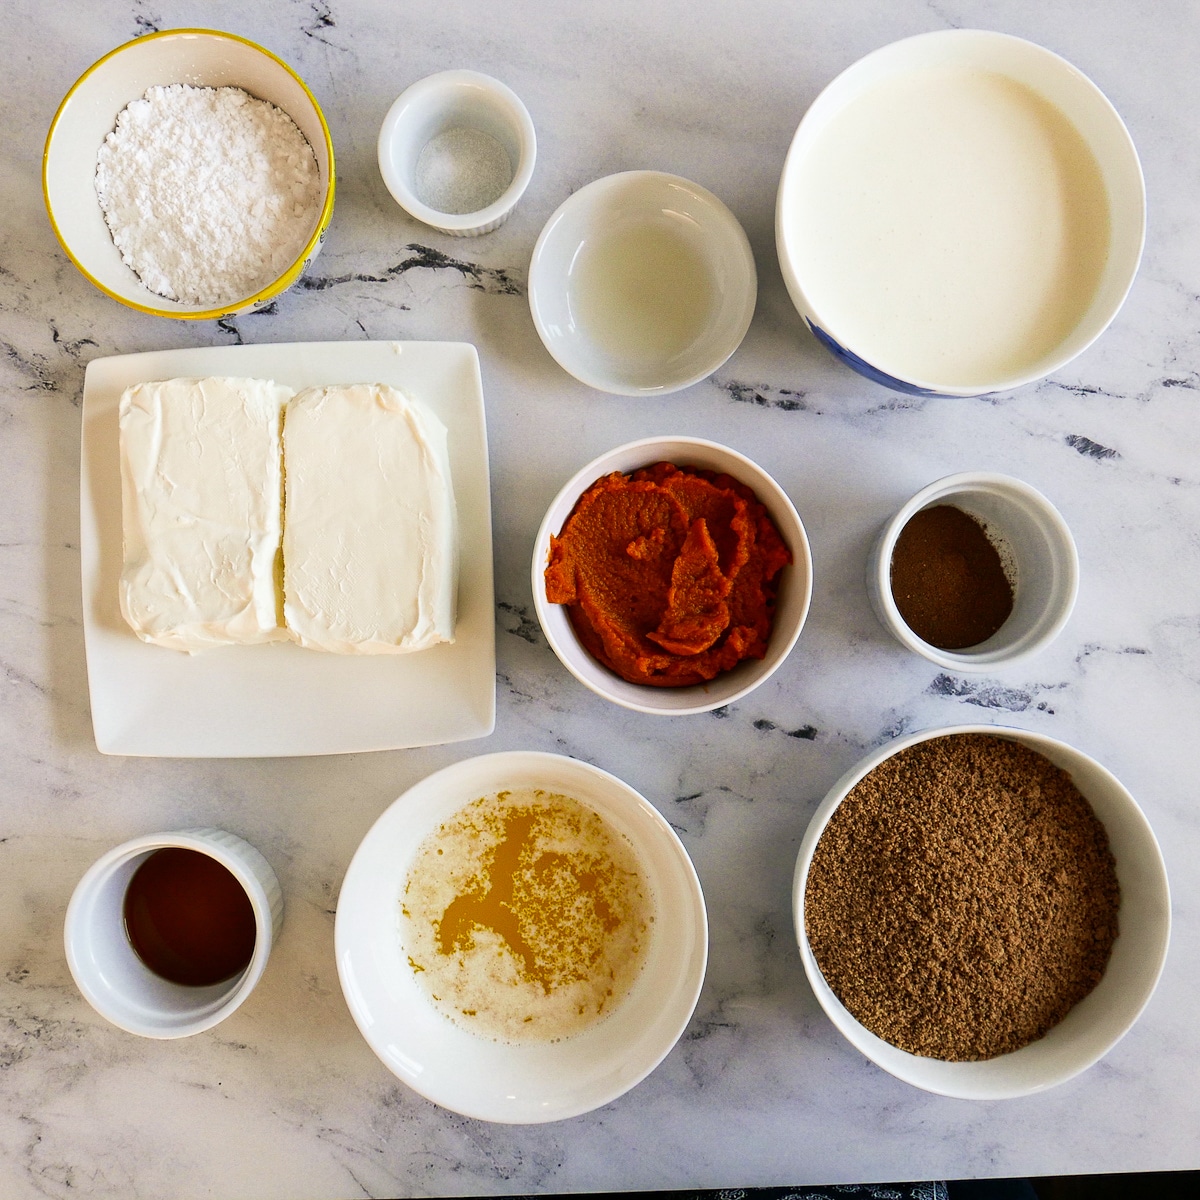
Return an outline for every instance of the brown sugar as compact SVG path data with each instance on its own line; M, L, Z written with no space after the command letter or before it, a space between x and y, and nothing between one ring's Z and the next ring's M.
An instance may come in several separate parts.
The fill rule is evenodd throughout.
M849 792L820 837L806 882L804 924L809 943L828 985L854 1017L875 1035L908 1052L950 1061L985 1060L1015 1050L1043 1036L1095 987L1104 973L1116 935L1120 893L1106 831L1068 775L1039 753L1013 741L985 734L957 734L921 742L884 761Z
M1013 588L997 550L980 521L952 505L938 505L918 511L903 528L895 544L891 564L892 595L905 622L920 639L942 650L958 650L978 645L997 632L1011 614L1014 600Z

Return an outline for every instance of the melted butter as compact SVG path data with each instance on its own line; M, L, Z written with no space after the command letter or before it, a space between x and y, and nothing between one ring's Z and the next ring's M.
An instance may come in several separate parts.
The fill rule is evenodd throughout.
M409 965L436 1006L455 1021L492 1038L509 1041L554 1040L576 1033L608 1014L629 989L642 966L653 920L650 894L631 845L595 812L569 797L538 791L504 792L477 800L441 826L419 851L405 887L401 915Z

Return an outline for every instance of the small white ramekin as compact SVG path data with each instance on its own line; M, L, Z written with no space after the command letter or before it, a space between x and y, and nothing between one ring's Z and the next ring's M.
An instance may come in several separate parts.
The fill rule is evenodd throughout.
M536 613L545 636L560 661L574 677L598 695L625 708L652 715L685 716L708 712L735 702L765 682L780 667L796 643L806 619L812 595L812 560L805 528L787 493L762 467L732 449L710 441L686 437L650 437L617 447L582 468L564 485L548 509L535 540L532 564L532 586ZM558 535L582 494L597 480L614 472L627 473L664 461L729 475L750 488L769 513L794 559L780 575L773 626L764 659L746 659L707 683L681 687L660 687L626 681L594 658L576 635L566 606L547 601L545 573L549 559L551 535Z
M67 910L64 935L68 966L83 996L101 1016L130 1033L158 1039L178 1038L201 1032L221 1022L243 1003L260 979L283 920L283 897L276 875L262 854L242 839L222 830L207 828L143 835L112 849L93 864L78 883ZM163 848L186 848L208 855L226 867L246 890L256 918L256 941L250 963L240 975L218 984L197 987L175 984L155 974L139 959L124 930L123 901L132 875L151 854Z
M532 119L519 97L508 86L485 74L468 70L450 70L426 77L411 86L394 101L383 122L378 139L378 160L383 181L396 202L416 219L450 236L476 236L495 230L509 217L532 177L536 156L536 136ZM469 128L493 136L507 152L513 172L509 185L489 206L474 212L458 214L440 212L422 201L417 191L417 165L422 151L433 138L456 128Z
M962 673L983 672L1022 661L1045 648L1058 635L1070 616L1076 600L1079 576L1078 556L1070 530L1057 510L1040 492L1018 479L985 471L954 474L932 483L913 496L884 526L867 561L867 589L878 619L900 644L945 669ZM981 522L1013 574L1014 608L1006 623L991 637L974 647L950 651L933 646L916 635L905 622L895 602L891 585L891 564L896 541L906 524L918 511L939 505L952 505Z

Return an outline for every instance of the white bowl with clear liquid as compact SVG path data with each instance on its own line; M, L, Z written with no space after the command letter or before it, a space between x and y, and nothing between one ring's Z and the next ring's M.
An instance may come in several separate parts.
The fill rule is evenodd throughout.
M622 395L664 394L679 390L708 377L733 355L749 327L757 297L757 273L746 233L728 207L707 189L680 177L656 171L632 171L600 178L574 193L549 219L534 248L529 273L529 303L537 331L550 354L571 376L599 390Z
M1024 39L988 30L956 29L921 34L881 47L849 66L822 91L801 120L783 167L776 204L776 240L780 265L790 297L811 333L846 366L893 390L920 395L967 396L1017 388L1054 372L1088 348L1115 318L1134 280L1147 227L1145 187L1136 149L1120 116L1094 82L1057 54Z

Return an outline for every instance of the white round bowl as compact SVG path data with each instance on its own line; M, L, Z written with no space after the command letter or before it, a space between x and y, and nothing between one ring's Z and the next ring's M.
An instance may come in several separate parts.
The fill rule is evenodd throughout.
M317 254L332 215L335 187L333 145L318 102L296 73L270 51L237 35L206 29L176 29L147 34L115 49L91 66L68 91L50 126L43 157L43 193L51 224L66 254L86 278L107 295L136 310L154 315L194 320L230 317L263 307L293 284ZM218 306L174 302L147 289L126 264L114 244L97 197L95 182L98 150L123 109L152 87L179 83L205 87L238 87L288 113L308 141L316 158L323 185L322 205L313 231L297 259L277 278L249 297L232 297Z
M795 306L813 333L834 355L866 377L900 392L925 395L973 395L1018 387L1056 371L1088 347L1112 321L1124 301L1139 265L1145 234L1145 187L1136 151L1121 118L1096 85L1064 59L1037 45L1006 34L977 30L947 30L919 35L885 46L853 64L824 89L801 120L784 165L777 198L776 241L783 276ZM821 195L831 173L810 166L827 130L850 106L879 87L921 79L922 73L943 68L960 68L1013 80L1056 109L1091 151L1107 196L1109 216L1108 245L1077 253L1077 260L1098 273L1096 288L1072 327L1030 361L939 368L939 375L918 376L883 340L889 322L883 302L891 285L880 282L856 309L849 297L837 297L823 281L829 266L817 267L819 240L805 240L813 222L803 216L803 196ZM865 179L859 195L876 198L879 208L895 202L895 188L865 182L883 163L896 137L878 120L879 153L854 163ZM1051 300L1031 287L1013 309L1030 330L1044 329ZM856 205L839 201L836 218L853 222L846 231L851 246L872 246L877 233L866 217L844 216ZM934 272L935 249L946 236L944 222L915 236ZM949 286L949 279L912 275L902 287L911 290L918 279L930 295ZM937 178L932 164L924 176L931 197L947 194L947 181ZM965 189L970 182L960 170L947 168L951 185ZM970 345L976 336L945 337L954 347ZM880 261L894 262L895 256L881 248ZM1045 233L1051 221L1039 217L1039 233ZM985 197L995 191L990 183L980 190ZM952 265L961 259L961 253L949 255ZM910 174L914 169L908 159L902 165Z
M949 671L965 673L984 672L1023 661L1041 651L1060 633L1073 611L1079 584L1078 556L1071 532L1056 508L1035 488L1013 477L987 472L965 472L935 481L914 495L883 527L868 558L867 589L878 619L900 644ZM891 564L896 541L911 518L919 511L945 503L960 509L986 526L988 535L1014 569L1014 606L1011 615L995 634L976 646L958 650L943 650L923 640L908 627L895 602L891 585Z
M530 116L521 99L503 83L483 73L467 70L451 70L428 76L411 86L392 103L380 130L377 151L381 175L392 197L413 217L451 236L476 236L495 230L509 217L532 177L536 158L536 132ZM466 213L449 213L430 206L420 195L418 165L422 151L433 139L454 130L471 130L488 135L501 145L508 157L512 177L502 191L481 209ZM472 164L464 161L459 170L469 173Z
M395 801L368 832L349 866L338 898L335 934L337 968L348 1007L369 1046L398 1078L427 1099L466 1116L501 1123L541 1123L578 1115L615 1100L647 1076L670 1051L688 1023L699 996L707 960L707 920L701 888L685 848L657 810L628 785L594 766L562 756L531 752L506 752L464 760L427 777ZM455 1025L435 1009L415 979L401 939L399 908L407 873L423 842L440 824L475 799L507 789L532 787L567 794L595 811L632 843L655 898L655 924L644 966L632 989L608 1017L578 1034L556 1042L513 1044L493 1041Z
M744 231L730 210L707 189L677 176L653 171L632 171L597 179L569 197L549 219L534 247L529 274L529 301L536 329L550 354L571 376L599 390L624 396L674 392L705 378L721 366L741 344L753 315L758 288L754 260ZM596 283L594 255L620 270L623 246L634 257L633 271L647 262L685 267L695 281L705 279L712 303L688 315L688 323L665 345L635 344L635 334L598 328L598 304L589 290ZM664 310L677 311L695 298L696 287L674 287L664 274L653 283ZM626 279L622 287L644 286L644 281Z
M703 439L683 437L652 437L624 444L593 460L568 480L548 508L533 546L532 587L537 617L552 649L571 674L593 692L623 707L654 715L683 716L707 712L738 700L767 680L781 665L797 641L807 616L812 593L812 561L805 529L789 497L768 473L748 458L729 448ZM765 658L746 660L705 684L674 688L628 682L594 659L578 639L565 606L546 600L545 572L549 559L551 535L557 536L582 494L597 480L613 472L629 473L662 461L728 474L752 489L771 517L794 559L780 575L774 622Z
M793 914L805 974L820 1004L840 1033L866 1057L899 1079L930 1092L963 1099L995 1100L1029 1095L1063 1083L1093 1065L1128 1032L1148 1002L1160 977L1170 937L1170 896L1165 866L1155 835L1134 798L1110 772L1085 753L1044 735L1001 726L967 725L923 731L893 740L867 755L831 788L810 821L799 851L793 882ZM906 1053L871 1033L850 1014L826 983L806 938L804 908L807 876L818 841L838 805L861 779L892 755L926 740L957 734L986 734L1011 739L1041 754L1068 773L1107 830L1120 888L1119 930L1105 974L1097 986L1042 1038L1013 1052L980 1062L951 1062Z
M69 970L84 997L102 1017L128 1032L157 1039L178 1038L202 1032L224 1020L245 1001L261 977L283 920L283 899L278 880L266 859L249 842L214 827L139 836L109 851L92 865L76 887L66 913L64 939ZM134 873L151 854L163 848L184 848L206 854L227 868L245 889L255 915L256 937L253 956L242 974L209 986L185 986L168 981L148 969L134 950L125 931L123 912L125 893Z

